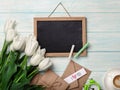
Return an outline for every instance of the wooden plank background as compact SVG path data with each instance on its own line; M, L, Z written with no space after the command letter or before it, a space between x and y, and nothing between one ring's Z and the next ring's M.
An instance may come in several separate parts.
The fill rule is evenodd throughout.
M112 68L116 68L120 67L120 1L118 0L0 0L0 48L1 50L3 44L4 38L4 31L3 33L5 21L9 18L13 18L16 19L17 23L17 28L18 32L25 36L29 35L29 34L33 33L33 18L36 17L47 17L56 6L59 2L62 2L64 6L65 6L72 16L85 16L87 19L87 37L88 41L90 44L90 46L88 50L88 56L86 57L81 57L78 59L74 59L74 61L92 70L92 75L88 78L92 78L99 82L102 87L103 90L105 90L104 88L103 79L106 72L108 70ZM68 62L66 57L54 57L52 58L51 58L54 64L53 69L57 74L62 75L68 63ZM67 15L61 6L59 6L55 13L52 15L53 17L62 16L67 16Z

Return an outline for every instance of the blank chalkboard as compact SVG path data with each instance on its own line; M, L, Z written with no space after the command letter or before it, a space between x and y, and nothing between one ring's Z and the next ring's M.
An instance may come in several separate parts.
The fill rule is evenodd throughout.
M74 44L75 45L74 54L79 51L86 42L86 21L85 17L51 17L49 18L34 18L34 33L37 38L38 41L40 46L42 47L40 48L46 48L47 54L46 52L46 56L68 56L72 45ZM80 55L85 56L86 54L86 50Z

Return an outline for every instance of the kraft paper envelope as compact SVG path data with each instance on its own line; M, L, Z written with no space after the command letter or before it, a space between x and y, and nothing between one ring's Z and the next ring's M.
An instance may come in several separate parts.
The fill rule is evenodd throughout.
M37 74L31 81L30 84L33 85L40 85L38 83L39 79L43 76L41 74Z
M32 85L43 85L48 88L45 89L47 90L66 90L68 86L68 84L56 74L52 71L51 70L47 70L49 71L45 72L45 74L41 75L39 74L35 76L31 82Z
M82 68L84 68L87 73L87 74L83 76L77 80L69 84L69 85L68 89L65 90L82 90L82 89L88 78L91 72L91 71L80 65L71 60L68 65L63 75L62 76L63 80L64 79L74 73Z

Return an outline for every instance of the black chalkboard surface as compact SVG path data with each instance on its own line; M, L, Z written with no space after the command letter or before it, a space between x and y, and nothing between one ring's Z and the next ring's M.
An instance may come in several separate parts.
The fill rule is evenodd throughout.
M41 48L46 48L47 54L46 52L46 56L68 56L69 53L72 45L74 44L75 46L74 52L78 52L86 42L86 22L85 17L73 17L75 18L71 17L53 17L51 18L34 18L34 25L35 27L34 32L40 45L41 45ZM86 55L86 51L85 51L80 55L84 56Z

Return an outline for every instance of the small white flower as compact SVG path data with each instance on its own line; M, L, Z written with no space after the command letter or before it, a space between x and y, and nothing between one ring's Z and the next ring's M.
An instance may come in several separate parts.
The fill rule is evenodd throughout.
M49 58L46 58L42 61L41 61L38 67L39 71L43 71L47 69L52 66L52 63Z
M37 53L34 53L30 60L30 65L35 66L36 66L44 59L44 55L41 54L41 50L40 47L39 47L36 52Z
M17 33L14 29L8 29L8 31L6 33L6 37L5 37L7 42L9 42L13 41L14 37L18 34Z
M26 43L25 40L25 38L18 35L13 39L13 46L15 50L24 51Z
M33 35L32 35L28 37L26 43L25 53L27 56L31 56L35 53L38 46L38 43Z

